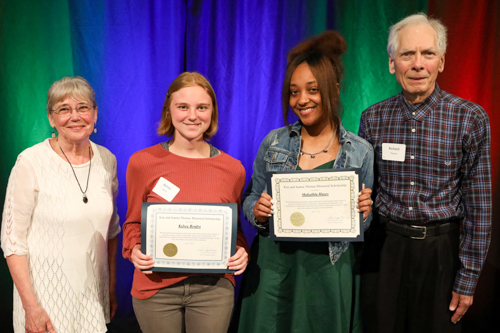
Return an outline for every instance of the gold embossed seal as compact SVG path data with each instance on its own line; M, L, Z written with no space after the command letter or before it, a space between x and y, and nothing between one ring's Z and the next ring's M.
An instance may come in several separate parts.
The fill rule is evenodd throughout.
M305 219L304 215L299 212L295 212L290 216L290 220L293 225L298 227L303 225L305 221Z
M173 257L178 253L178 249L176 245L172 243L169 243L165 245L163 249L164 254L169 257Z

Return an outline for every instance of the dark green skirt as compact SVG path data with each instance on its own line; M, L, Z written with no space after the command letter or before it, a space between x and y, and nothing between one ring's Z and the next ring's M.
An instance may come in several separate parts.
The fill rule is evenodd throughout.
M251 253L251 259L244 277L241 293L243 297L239 321L238 333L252 332L256 333L275 332L291 333L322 332L363 332L359 308L359 275L353 273L355 259L354 250L351 244L334 265L331 264L328 252L328 244L324 242L275 242L266 237L258 235L253 242Z

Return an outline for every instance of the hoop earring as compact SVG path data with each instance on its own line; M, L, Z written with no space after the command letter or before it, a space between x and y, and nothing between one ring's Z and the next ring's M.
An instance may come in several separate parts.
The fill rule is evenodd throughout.
M53 140L56 136L55 133L55 127L51 128L53 129L52 132L51 138L52 136Z

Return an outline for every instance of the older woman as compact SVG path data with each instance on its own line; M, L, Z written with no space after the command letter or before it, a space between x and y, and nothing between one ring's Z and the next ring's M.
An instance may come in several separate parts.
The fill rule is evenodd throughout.
M115 198L117 192L116 159L109 150L90 141L89 137L94 130L97 119L97 108L94 91L86 80L80 77L65 77L53 83L48 92L47 109L48 119L53 130L53 137L25 150L20 154L10 175L4 207L1 234L1 243L14 284L14 332L105 332L107 323L114 314L117 304L114 295L117 236L120 231L119 219L116 212Z
M227 332L234 302L234 274L161 273L148 271L154 264L152 258L141 252L141 208L143 202L167 202L162 193L155 190L155 185L160 181L165 179L181 189L170 202L177 203L240 203L245 180L245 171L241 163L224 152L217 149L206 141L216 133L218 120L217 104L215 94L209 82L201 74L188 72L182 74L173 81L167 92L158 134L174 137L169 141L158 144L135 153L130 159L127 171L127 185L128 207L127 219L124 226L123 255L133 263L135 268L132 292L134 310L143 332L204 332ZM237 243L237 251L228 261L227 266L238 275L245 270L248 260L246 241L238 222Z
M346 43L340 34L330 31L297 45L290 53L283 88L283 108L285 124L290 108L299 119L295 124L271 131L264 139L255 158L253 175L243 203L243 209L246 216L259 232L252 246L252 257L243 286L243 301L238 332L348 332L361 330L357 300L359 284L353 271L355 260L353 247L347 242L274 242L267 237L269 225L268 218L273 212L272 199L266 188L266 171L357 168L361 169L360 180L367 188L360 192L358 206L365 219L364 226L368 227L371 209L370 190L373 180L373 148L365 140L344 129L340 117L339 85L343 72L343 66L340 57L346 50ZM278 159L270 158L278 154L282 157Z

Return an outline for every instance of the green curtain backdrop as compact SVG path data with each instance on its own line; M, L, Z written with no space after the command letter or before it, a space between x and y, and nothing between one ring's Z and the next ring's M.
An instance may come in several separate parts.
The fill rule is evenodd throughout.
M401 88L390 74L388 70L388 54L382 51L386 49L388 33L390 26L404 17L419 12L427 12L427 0L404 1L384 0L371 1L355 0L340 0L338 14L339 30L347 40L347 52L344 58L345 70L345 88L341 97L345 112L343 120L345 127L356 133L359 126L360 115L366 108L375 103L383 100L400 92Z
M68 6L68 1L51 1L49 6L46 2L30 0L31 1L0 1L0 20L1 24L0 37L0 100L3 109L4 119L1 123L0 128L3 140L0 140L0 148L2 153L1 176L0 186L5 189L6 179L20 151L40 141L48 136L50 128L45 112L46 94L51 83L64 75L74 75Z

